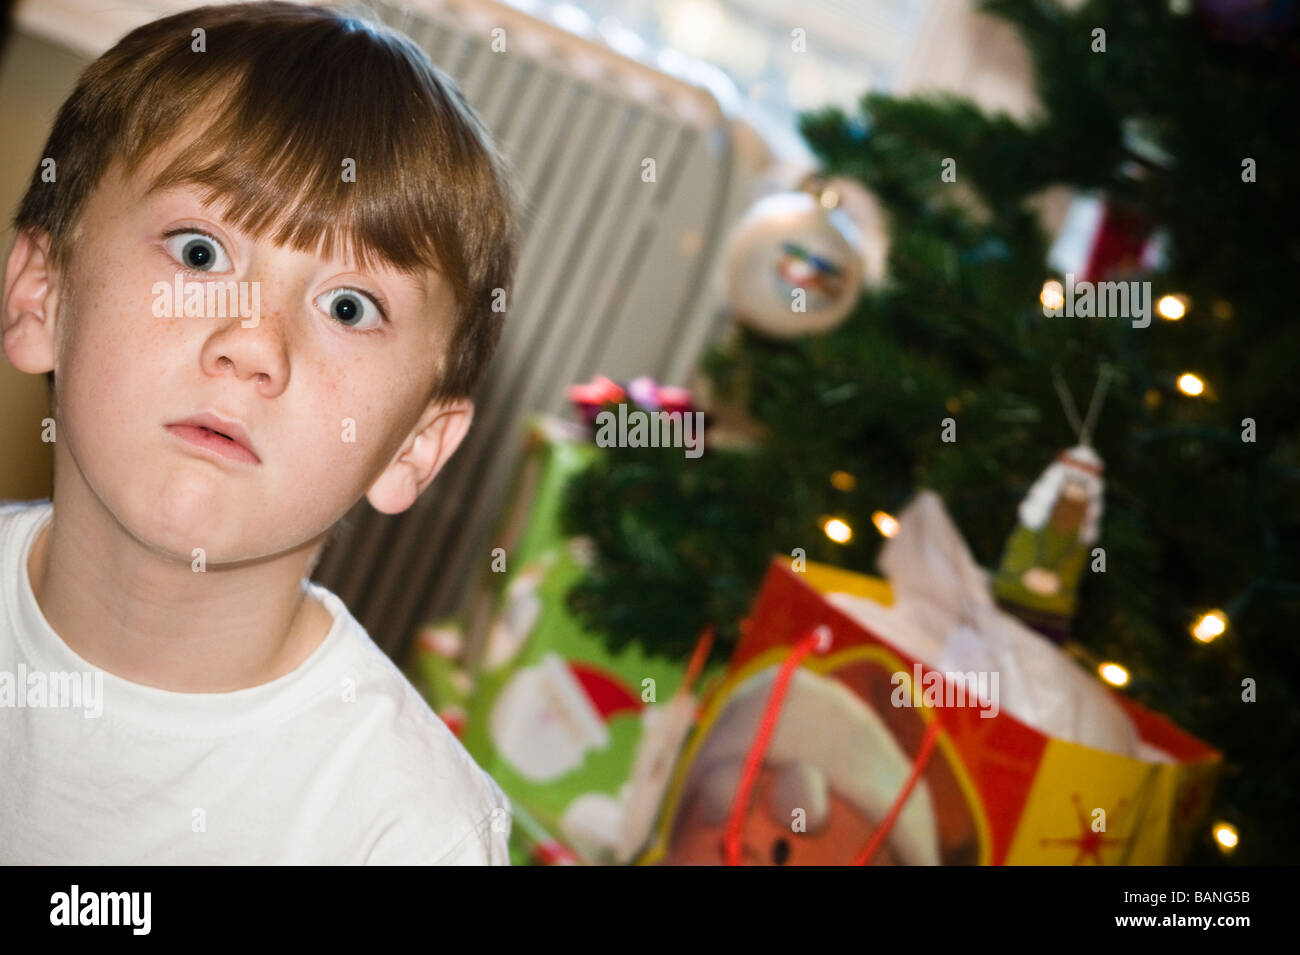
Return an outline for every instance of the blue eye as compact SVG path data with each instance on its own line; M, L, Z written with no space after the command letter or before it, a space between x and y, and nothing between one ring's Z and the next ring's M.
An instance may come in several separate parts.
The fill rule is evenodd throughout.
M204 233L192 230L176 230L167 234L165 244L170 254L187 270L193 272L224 272L230 269L229 259L224 249L216 239Z
M382 324L384 315L383 310L369 294L350 288L338 288L325 293L316 299L317 304L334 319L345 326L366 331L377 329Z

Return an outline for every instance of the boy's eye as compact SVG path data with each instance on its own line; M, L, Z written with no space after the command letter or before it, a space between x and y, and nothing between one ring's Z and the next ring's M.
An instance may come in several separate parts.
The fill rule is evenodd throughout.
M341 288L328 291L316 299L317 304L333 318L347 327L370 331L383 323L383 311L368 294L349 288Z
M178 231L167 236L165 244L170 254L188 270L196 272L224 272L230 269L230 262L224 249L218 241L204 233L192 231Z

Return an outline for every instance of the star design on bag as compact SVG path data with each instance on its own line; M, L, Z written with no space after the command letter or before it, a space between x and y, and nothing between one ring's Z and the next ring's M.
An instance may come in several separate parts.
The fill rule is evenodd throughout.
M1092 830L1077 791L1071 798L1075 805L1080 834L1076 837L1045 839L1040 839L1040 847L1046 847L1052 844L1075 845L1080 850L1071 865L1080 865L1086 856L1093 856L1096 865L1102 865L1101 849L1109 845L1118 845L1129 841L1129 837L1107 837L1104 832L1096 832ZM1128 800L1120 798L1113 811L1107 812L1108 825L1112 816L1118 816Z

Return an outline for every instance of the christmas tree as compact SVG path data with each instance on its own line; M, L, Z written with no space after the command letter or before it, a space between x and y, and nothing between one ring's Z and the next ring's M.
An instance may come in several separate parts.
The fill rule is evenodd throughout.
M921 487L938 491L981 565L995 569L1003 559L1021 501L1058 452L1079 442L1063 392L1086 399L1104 379L1106 397L1090 438L1105 467L1105 510L1092 558L1083 568L1069 633L1083 660L1119 662L1131 676L1123 690L1225 752L1215 819L1235 825L1241 846L1225 857L1207 837L1187 862L1283 863L1297 850L1295 753L1300 752L1300 490L1300 327L1290 308L1300 250L1298 201L1289 181L1299 150L1292 103L1298 49L1294 18L1272 4L1252 22L1217 12L1224 5L1096 0L1079 6L995 0L983 8L1014 23L1034 59L1041 118L1025 122L986 114L961 98L864 96L855 115L833 108L802 115L799 128L828 176L852 177L875 195L890 221L887 279L866 289L842 325L823 333L776 340L739 324L704 356L701 366L718 395L740 403L764 433L752 447L710 448L698 459L645 447L609 450L568 488L564 519L569 532L593 538L597 560L568 597L573 610L614 647L634 642L651 652L685 660L705 625L718 628L713 653L725 660L772 556L804 551L808 558L871 574L887 522ZM1152 283L1150 324L1126 318L1044 314L1067 277L1051 267L1037 201L1050 186L1097 200L1155 255L1115 273Z

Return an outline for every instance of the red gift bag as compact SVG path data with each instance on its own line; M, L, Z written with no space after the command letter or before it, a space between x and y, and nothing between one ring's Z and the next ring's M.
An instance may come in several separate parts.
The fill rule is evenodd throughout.
M675 768L652 843L640 862L672 864L1158 864L1176 861L1208 809L1221 755L1160 716L1116 694L1144 745L1144 758L1132 758L1053 738L988 705L978 686L922 665L826 600L826 593L853 591L888 605L892 597L885 582L811 563L805 573L795 573L784 558L774 558L727 674L699 710L697 725Z

